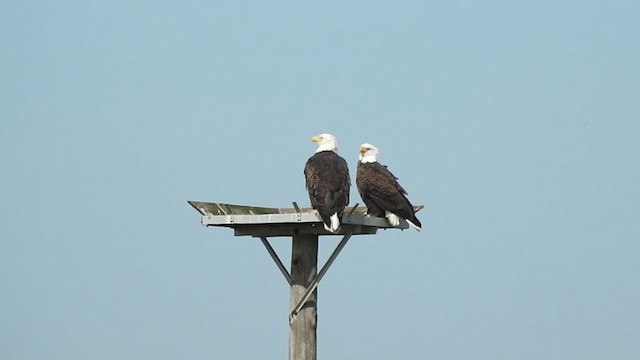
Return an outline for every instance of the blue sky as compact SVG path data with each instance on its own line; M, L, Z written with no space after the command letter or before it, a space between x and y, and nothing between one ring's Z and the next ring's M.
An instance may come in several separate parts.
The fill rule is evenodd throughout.
M424 231L388 231L352 239L319 287L318 353L320 358L565 359L636 359L640 354L640 104L640 6L636 1L436 2L327 1L323 2L199 1L163 2L141 1L16 1L0 3L0 162L3 169L0 214L0 359L215 359L286 358L287 352L288 286L258 240L233 237L230 230L203 228L187 199L287 208L292 201L307 205L302 168L315 148L308 138L324 131L335 134L354 178L359 143L371 142L381 150L380 160L397 175L414 203L426 205L419 215ZM272 243L288 264L289 240L276 238ZM340 238L321 238L321 263ZM361 201L354 186L351 204Z

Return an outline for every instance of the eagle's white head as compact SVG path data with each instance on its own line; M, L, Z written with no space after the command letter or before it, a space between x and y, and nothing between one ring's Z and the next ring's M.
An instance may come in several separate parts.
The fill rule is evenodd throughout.
M377 157L379 153L379 151L376 147L371 144L367 143L365 143L360 146L359 153L359 159L361 163L372 163L377 162Z
M311 138L311 141L317 143L318 145L316 152L327 151L332 151L337 153L338 149L338 145L336 137L330 134L325 133L318 135Z

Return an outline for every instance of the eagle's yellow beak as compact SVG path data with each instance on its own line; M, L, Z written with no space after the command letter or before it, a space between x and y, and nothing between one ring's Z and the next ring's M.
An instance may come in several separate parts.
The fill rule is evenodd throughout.
M361 146L359 149L360 154L364 154L367 150L365 147Z
M314 136L309 140L312 142L319 142L321 140L320 136Z

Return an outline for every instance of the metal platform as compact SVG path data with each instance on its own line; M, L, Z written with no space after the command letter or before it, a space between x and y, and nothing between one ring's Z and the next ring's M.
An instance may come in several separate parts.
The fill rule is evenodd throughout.
M317 211L311 208L301 208L293 201L293 208L275 208L204 202L188 201L189 204L201 214L201 223L205 226L233 228L235 236L250 236L260 238L267 251L291 288L290 302L291 310L289 315L290 331L290 343L295 341L291 334L296 334L301 337L305 334L313 334L315 340L316 292L319 283L348 241L353 235L374 234L380 229L409 229L408 223L402 219L398 226L392 226L385 218L373 217L366 214L367 209L356 205L345 210L339 231L333 234L326 230ZM321 235L343 235L342 239L319 271L317 272L318 239ZM291 274L286 268L268 241L268 237L286 237L292 237ZM303 320L293 321L303 312ZM422 209L422 205L414 207L416 212ZM304 312L305 306L309 311Z
M350 207L345 210L340 230L336 233L329 233L324 227L317 211L311 208L299 208L294 201L292 208L275 208L204 202L188 201L188 203L202 215L201 222L203 226L213 226L233 228L235 236L269 237L303 235L351 235L374 234L380 229L408 229L409 225L403 219L398 227L391 226L386 219L366 215L366 207ZM416 212L422 209L422 205L414 207Z

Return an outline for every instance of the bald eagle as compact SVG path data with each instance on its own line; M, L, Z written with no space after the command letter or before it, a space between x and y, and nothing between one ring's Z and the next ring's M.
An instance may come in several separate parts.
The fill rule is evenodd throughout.
M318 147L314 155L309 158L305 165L304 172L307 188L312 207L318 211L322 219L325 229L330 232L335 233L339 229L345 207L349 204L350 177L347 162L337 154L338 146L336 137L330 134L322 134L317 136L312 137L311 141L317 143Z
M360 146L359 153L359 159L357 167L356 185L363 201L366 205L368 214L378 217L386 217L392 226L398 226L401 218L405 220L414 228L420 232L421 227L421 223L416 217L414 209L412 205L407 198L407 193L404 189L398 182L396 177L389 171L385 165L381 165L377 160L378 150L375 146L365 143Z

